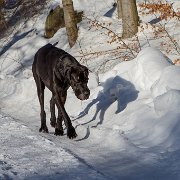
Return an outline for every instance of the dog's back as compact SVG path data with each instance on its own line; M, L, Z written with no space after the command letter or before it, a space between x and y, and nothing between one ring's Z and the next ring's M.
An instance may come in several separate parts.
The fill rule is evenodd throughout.
M48 72L46 71L47 67L47 60L46 56L47 56L50 50L51 48L52 50L52 45L50 44L48 44L42 47L37 51L35 55L34 60L32 67L33 73L35 73L39 75L40 77L41 75L41 70Z
M47 44L39 49L35 55L34 61L32 67L33 74L36 79L36 76L38 76L44 83L49 89L53 82L53 71L58 62L63 63L63 66L67 66L73 64L73 66L76 65L80 66L79 62L72 56L63 50L58 48L51 44ZM68 57L68 58L65 57L69 56Z
M32 71L35 79L37 75L40 78L48 88L50 88L50 82L54 81L53 80L53 71L54 67L57 63L57 60L58 62L60 56L66 52L62 50L57 48L51 44L48 44L39 49L35 55L34 60L32 67Z

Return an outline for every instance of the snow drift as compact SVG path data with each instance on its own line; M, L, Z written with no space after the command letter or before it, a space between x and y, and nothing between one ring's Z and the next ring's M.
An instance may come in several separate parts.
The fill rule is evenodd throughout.
M66 105L66 109L72 120L74 126L78 135L77 139L72 141L66 138L66 134L62 137L58 137L54 136L54 129L49 126L49 102L51 95L48 89L45 93L45 107L47 114L47 123L50 133L41 135L38 131L40 123L40 110L36 90L35 82L32 76L31 67L35 51L48 42L53 43L60 39L57 46L69 52L73 55L77 52L77 44L70 50L68 44L65 29L62 29L50 40L42 38L45 18L48 11L46 10L37 20L35 24L31 19L13 41L3 49L0 59L0 139L0 179L94 179L108 179L139 180L144 179L148 180L161 179L168 180L172 179L176 180L180 179L180 83L179 79L180 75L180 67L174 66L168 58L156 48L149 47L143 49L133 61L124 62L116 61L116 66L110 66L108 71L100 74L94 72L90 73L90 79L88 85L91 91L91 97L87 100L82 102L75 97L71 88L69 90ZM86 15L96 15L97 13L101 16L110 12L113 1L106 2L101 0L97 1L77 0L75 6L77 10L85 9ZM79 30L79 40L83 40L85 48L91 46L95 49L99 49L99 44L93 43L99 41L103 44L104 40L96 33L88 31L87 25L87 21L82 21ZM95 69L103 59L98 57L87 64L90 69ZM114 21L112 17L98 17L108 22L108 18ZM58 1L55 1L50 8L53 8ZM118 27L112 26L115 30ZM92 6L91 11L88 8Z
M174 156L174 152L180 153L180 122L180 86L178 78L180 75L180 68L173 65L170 62L159 50L150 47L142 50L137 57L137 58L129 62L120 63L111 70L103 74L98 74L90 73L90 77L89 86L91 90L91 97L86 101L80 102L73 93L72 89L69 89L66 108L75 126L79 136L73 143L71 142L67 145L66 141L70 141L65 137L44 136L50 138L57 146L61 140L61 147L65 149L69 152L75 153L74 157L79 156L84 159L83 161L87 162L88 166L93 166L97 171L102 173L102 178L143 179L141 178L152 179L153 177L164 178L166 175L177 178L179 175L179 171L175 169L172 175L171 169L156 174L150 172L155 165L160 170L170 161L169 157ZM31 71L26 69L20 77L11 75L5 75L1 76L0 96L1 100L1 111L14 117L18 123L22 123L32 128L36 136L39 124L39 106L37 98L35 85ZM49 102L50 94L47 90L46 95L46 110L49 111ZM38 171L39 178L43 173L35 168L32 172ZM178 168L177 160L170 163ZM11 173L7 170L7 174L11 177L16 177ZM32 174L30 172L23 170L24 174ZM32 160L28 157L32 165L36 167ZM65 177L59 175L49 177ZM0 152L6 154L3 148ZM13 146L19 146L17 142ZM11 131L16 134L15 129ZM7 148L11 145L7 143ZM54 130L50 129L51 134ZM23 131L21 127L19 131ZM52 155L48 155L49 159ZM23 174L19 172L23 177Z

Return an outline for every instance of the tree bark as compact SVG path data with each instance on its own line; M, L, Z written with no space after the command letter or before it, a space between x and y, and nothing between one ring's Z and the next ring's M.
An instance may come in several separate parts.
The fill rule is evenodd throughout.
M70 47L72 47L75 43L77 39L78 35L77 22L75 18L75 14L72 0L62 0L64 13L64 18L67 34Z
M138 31L138 15L136 3L136 0L121 0L122 4L121 3L122 7L122 17L123 29L123 33L122 37L125 38L130 38L135 35Z
M117 0L117 7L118 19L122 19L122 1L121 0Z

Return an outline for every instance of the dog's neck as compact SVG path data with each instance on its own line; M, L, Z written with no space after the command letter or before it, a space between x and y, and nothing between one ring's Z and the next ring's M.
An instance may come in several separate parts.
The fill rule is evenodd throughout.
M59 80L59 81L64 82L65 82L66 86L71 86L71 81L70 72L72 68L73 67L77 65L80 65L78 61L69 54L67 53L60 55L55 66L54 71L54 72L56 76ZM73 65L72 67L72 63L73 61Z
M63 85L63 89L64 87L65 89L69 87L70 85L71 87L70 81L70 77L68 77L68 73L67 72L69 68L70 70L70 66L71 67L69 63L65 63L64 65L64 61L62 64L62 60L58 62L54 68L54 74L58 80L58 81L62 82L59 84Z
M53 79L56 79L56 83L57 87L61 89L66 90L70 87L70 84L68 79L62 75L62 72L61 72L55 68L54 70L54 74L53 77L54 75Z

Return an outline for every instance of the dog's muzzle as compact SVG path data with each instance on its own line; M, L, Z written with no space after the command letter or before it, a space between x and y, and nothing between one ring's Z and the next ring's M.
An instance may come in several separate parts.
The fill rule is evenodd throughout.
M83 100L87 100L88 99L90 95L90 92L91 91L88 90L84 91L82 94L81 92L78 96L77 95L78 99Z
M89 98L90 94L90 91L88 87L87 88L87 84L81 84L75 83L71 83L71 86L77 98L81 100L85 100Z
M82 89L78 88L74 91L76 96L76 97L81 100L85 100L89 98L90 94L90 90L87 88L80 88Z

